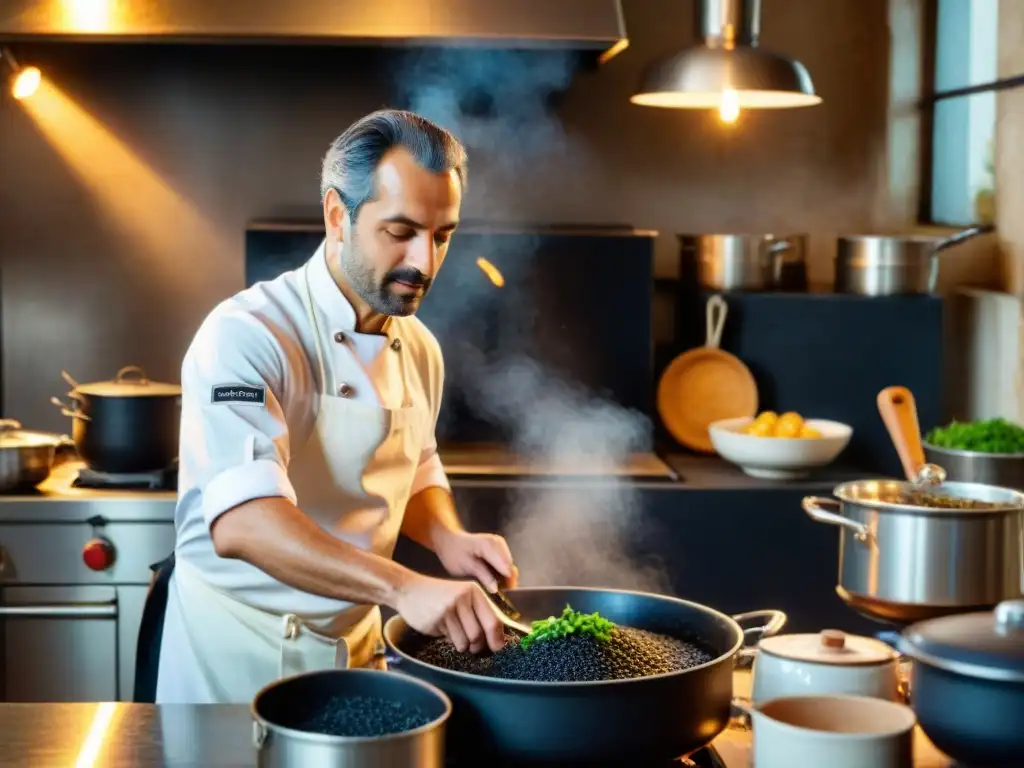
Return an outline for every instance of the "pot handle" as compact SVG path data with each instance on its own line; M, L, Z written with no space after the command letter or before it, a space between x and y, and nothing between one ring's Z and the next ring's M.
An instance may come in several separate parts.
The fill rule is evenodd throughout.
M731 700L731 707L736 710L743 716L750 718L756 710L752 702L746 699L735 697Z
M62 378L71 386L73 390L77 390L80 385L66 370L62 370L61 373Z
M857 541L867 544L873 537L870 529L867 525L852 520L834 512L830 512L824 509L824 505L833 506L837 509L841 508L838 501L819 497L809 496L802 499L802 509L814 520L821 523L834 525L850 530Z
M771 261L772 279L776 285L780 283L782 278L782 271L784 262L783 257L785 253L793 249L793 244L788 240L783 239L771 241L767 249Z
M728 306L724 298L716 294L709 298L706 307L706 337L705 346L711 348L719 348L728 312Z
M386 667L389 671L393 668L400 668L401 664L401 657L394 651L381 639L376 646L374 650L374 660L378 662L382 660L386 663Z
M50 402L61 410L62 414L68 418L77 419L84 421L91 421L90 417L77 411L77 409L71 408L56 397L51 397Z
M142 368L138 366L131 365L123 367L116 372L114 382L119 384L130 378L135 378L138 384L149 384L148 376Z
M748 699L734 696L731 701L731 710L729 728L742 731L749 731L752 729L754 716L756 709L755 705Z
M269 730L260 722L254 720L252 732L253 741L253 745L256 750L261 750L265 744L269 735Z
M764 620L766 622L756 627L743 628L744 647L739 650L738 661L741 666L751 662L756 654L757 644L761 639L775 635L782 629L788 619L787 614L778 610L767 609L747 612L733 615L733 620L742 625L746 622L758 619ZM752 639L752 643L748 645L748 639Z
M995 231L995 226L990 224L969 227L937 243L933 251L937 252L955 246L965 241L984 234L990 233Z

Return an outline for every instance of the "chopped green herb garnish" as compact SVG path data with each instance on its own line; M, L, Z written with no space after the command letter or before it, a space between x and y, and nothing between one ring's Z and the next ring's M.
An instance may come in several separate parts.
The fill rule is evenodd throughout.
M1024 453L1024 428L1002 418L971 422L959 422L955 420L945 427L938 427L930 431L925 438L925 442L938 447L959 450L971 451L995 454Z
M596 613L586 614L576 611L567 605L559 618L552 616L546 619L532 622L532 632L521 639L521 647L526 651L535 643L553 639L563 638L575 634L587 634L601 641L607 641L611 639L611 631L615 628L615 624Z

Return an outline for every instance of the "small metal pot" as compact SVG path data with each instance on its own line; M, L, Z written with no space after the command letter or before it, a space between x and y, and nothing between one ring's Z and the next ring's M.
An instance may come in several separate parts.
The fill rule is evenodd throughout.
M832 491L839 501L816 497L804 497L802 507L813 520L841 527L838 585L836 591L851 607L874 619L903 625L946 614L991 608L1001 601L1020 598L1024 591L1024 494L1010 489L980 484L945 482L940 488L953 496L1000 504L992 509L944 509L897 504L882 500L916 488L908 482L880 480L846 482Z
M904 236L847 236L839 238L835 263L835 287L837 292L873 296L934 293L937 285L939 265L939 252L980 235L993 231L994 227L987 225L968 228L948 238Z
M769 234L700 234L679 236L683 257L696 261L698 280L703 287L713 290L767 290L780 286L783 280L784 254L795 249L791 242Z
M137 365L120 368L113 381L79 384L66 372L61 373L73 389L69 394L73 404L68 406L55 397L52 402L62 408L62 412L73 419L72 434L78 453L90 469L100 472L119 474L143 473L163 470L172 467L178 456L180 421L181 389L179 385L151 381Z
M956 615L915 624L904 631L899 644L901 652L913 659L910 688L912 705L922 730L937 747L959 764L1001 768L1024 766L1024 605L1024 600L1001 602L993 612Z
M946 448L923 443L925 456L928 463L940 466L946 471L947 478L953 481L994 485L1024 491L1024 453L1010 454L997 454Z
M23 430L20 423L12 419L2 419L0 423L0 493L18 489L28 489L36 486L47 478L53 466L58 449L74 445L69 437L43 432Z
M413 768L442 768L445 756L445 727L452 710L452 704L446 695L434 686L401 674L362 669L318 671L286 678L264 687L256 696L251 707L254 722L253 736L260 768L350 768L354 766L399 766ZM331 705L332 698L340 696L381 698L415 705L433 719L429 723L413 730L376 737L342 737L301 730L303 722L311 715Z

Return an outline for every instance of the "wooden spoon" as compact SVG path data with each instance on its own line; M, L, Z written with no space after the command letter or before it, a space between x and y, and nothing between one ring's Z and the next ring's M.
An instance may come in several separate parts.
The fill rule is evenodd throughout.
M891 386L882 390L877 397L879 411L900 458L906 477L910 482L922 487L939 485L944 482L946 473L942 468L926 462L921 436L915 400L908 388L900 386Z

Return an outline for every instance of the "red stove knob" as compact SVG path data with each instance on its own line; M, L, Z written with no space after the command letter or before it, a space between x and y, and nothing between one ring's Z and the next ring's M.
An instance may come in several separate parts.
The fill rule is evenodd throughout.
M98 537L90 540L85 546L82 554L83 560L87 567L95 571L102 571L107 569L113 564L115 557L115 550L113 544L106 538Z

